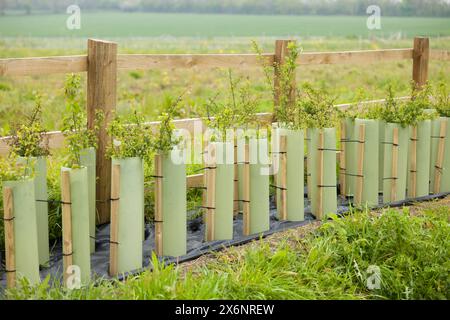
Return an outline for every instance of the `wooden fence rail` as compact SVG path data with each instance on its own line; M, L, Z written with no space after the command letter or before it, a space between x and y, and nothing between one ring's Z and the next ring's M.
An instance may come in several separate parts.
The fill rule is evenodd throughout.
M97 193L101 199L110 199L111 185L111 164L104 154L106 144L109 139L106 133L105 128L115 108L116 100L117 74L118 70L140 70L178 68L247 68L260 66L261 62L257 54L117 54L117 44L105 41L90 39L88 43L88 55L26 58L0 59L0 76L25 76L87 72L88 84L87 91L88 125L92 125L93 116L98 108L106 113L106 121L98 137L100 147L97 153ZM450 52L441 50L429 50L429 38L414 38L414 48L334 52L308 52L299 54L297 65L360 64L367 64L398 60L413 60L413 78L418 86L422 86L426 81L428 74L428 65L430 60L450 61ZM47 137L51 149L64 147L64 138L61 132L48 132ZM109 221L110 214L108 201L98 201L98 208L99 223L104 223ZM288 53L282 50L281 52L267 53L263 54L264 62L273 66L275 61L284 61L284 56ZM200 119L184 119L175 121L175 126L193 132L195 123ZM0 156L7 154L9 149L7 143L8 137L0 138ZM270 123L273 115L269 113L258 114L260 121ZM197 175L190 178L193 185L201 183L203 175ZM285 45L289 40L277 40L277 47ZM156 130L159 122L153 122L148 125ZM349 105L339 105L344 108Z

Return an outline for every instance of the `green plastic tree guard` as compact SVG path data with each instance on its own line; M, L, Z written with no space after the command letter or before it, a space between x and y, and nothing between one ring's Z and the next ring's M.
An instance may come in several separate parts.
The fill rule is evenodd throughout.
M379 142L379 124L377 120L363 119L355 119L355 124L353 136L359 141L360 125L364 124L365 128L364 149L363 176L362 193L361 203L354 203L363 207L364 205L373 206L378 205L378 194L379 189L378 185L379 177L378 166L379 148L378 150ZM355 164L356 168L357 169L351 170L358 174L358 158L356 158ZM356 145L356 157L358 156L359 142ZM356 192L357 184L355 179L355 190Z
M440 139L440 130L442 121L447 121L447 128L445 137L444 158L442 168L442 172L440 188L440 192L450 192L450 123L449 118L441 117L432 121L432 137L431 141L432 145L431 150L430 177L430 192L434 194L435 177L436 169L435 167L437 163L437 157Z
M251 138L249 142L250 178L250 234L257 234L270 230L269 199L269 177L268 170L269 164L264 162L262 158L268 157L268 141L266 138L262 139L255 139Z
M25 278L33 285L40 283L39 266L38 241L35 196L34 179L28 180L14 181L7 181L3 182L3 187L8 187L12 189L13 195L14 234L15 244L15 257L16 273L17 279Z
M184 163L179 164L172 161L170 153L163 156L162 163L163 182L162 183L162 203L163 225L163 255L166 256L178 257L186 254L187 230L186 201L186 167ZM172 152L178 152L175 148Z
M285 135L287 144L286 148L287 176L286 182L287 194L287 217L288 221L304 221L304 134L303 130L277 129L275 135L277 142L275 145L275 152L279 152L279 140L281 136ZM279 186L281 182L281 175L277 175L277 185ZM280 197L277 195L277 201L280 201ZM278 165L278 172L280 172L280 168Z
M19 157L17 162L26 166L28 161L32 167L32 171L34 171L34 182L35 194L36 202L37 231L38 237L38 244L39 264L42 266L48 266L50 258L49 251L49 238L48 215L48 201L47 174L47 165L45 157L33 157L27 158ZM31 172L27 173L31 175Z
M313 155L311 165L311 184L312 188L311 205L312 213L316 216L326 217L327 213L335 213L337 210L337 196L336 151L336 128L331 128L319 129L315 128L309 130L311 141L311 151ZM319 138L319 134L322 129L324 136L324 149L323 174L323 185L319 186ZM322 210L320 213L318 207L319 193L319 189L323 189L323 201Z
M431 120L425 120L420 122L417 126L416 156L416 178L415 197L421 197L429 195L430 167L431 138ZM411 157L408 157L408 168L409 168L407 176L408 186L408 190L411 190L412 186ZM412 140L412 134L413 128L410 126L410 137L409 154L411 154L411 146L414 142Z
M400 201L406 199L406 182L408 163L409 135L409 127L402 128L401 125L394 123L387 123L385 127L384 156L385 156L383 182L383 203L389 203L393 201ZM393 134L394 128L398 128L398 144L399 142L398 151L397 177L393 177L392 170L392 166ZM391 199L392 182L392 178L396 178L396 194L395 198Z
M95 148L89 148L81 151L81 155L80 159L81 161L81 165L87 168L88 180L88 186L89 208L89 217L90 239L90 243L91 253L95 252L96 221L96 152Z
M89 220L89 208L88 185L88 177L87 168L84 167L77 169L62 168L62 171L70 171L70 187L72 223L72 238L73 264L80 268L81 283L84 285L90 281L91 268L90 261L90 243Z
M113 159L112 165L120 165L120 191L118 221L118 252L117 269L119 274L133 271L142 268L143 258L143 241L142 237L144 210L144 168L142 159L137 157L131 158Z
M233 222L234 186L234 143L213 142L216 149L216 161L215 194L214 234L214 240L229 240L233 239ZM231 157L232 161L227 163L227 155L232 155ZM205 233L207 228L205 224Z
M345 143L346 147L345 157L346 165L346 190L345 194L348 196L354 196L355 187L356 179L355 181L356 167L356 151L357 143L354 141L357 140L354 135L355 119L348 118L343 120L344 122L346 133L345 141L340 143Z

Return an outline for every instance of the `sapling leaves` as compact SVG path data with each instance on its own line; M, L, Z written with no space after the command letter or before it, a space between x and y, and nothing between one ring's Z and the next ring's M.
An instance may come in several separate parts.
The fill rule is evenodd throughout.
M95 119L92 128L88 128L87 113L82 100L80 76L73 74L67 76L65 84L65 114L63 118L63 126L62 130L65 137L68 149L68 154L65 162L68 167L73 168L77 168L81 166L81 152L90 147L97 148L97 135L104 120L104 113L98 110L95 115Z
M24 157L40 157L49 155L49 150L48 141L45 136L46 132L42 125L41 117L42 115L42 96L34 92L34 97L35 105L32 113L25 123L18 125L17 128L13 129L11 133L11 138L8 143L11 148L11 153L17 156Z

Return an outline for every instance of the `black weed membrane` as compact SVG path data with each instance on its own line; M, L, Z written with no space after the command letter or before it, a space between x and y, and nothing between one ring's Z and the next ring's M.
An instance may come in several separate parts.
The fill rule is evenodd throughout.
M199 212L188 212L187 235L187 254L180 257L163 257L159 259L166 264L179 264L193 260L212 252L217 252L226 248L230 247L243 245L253 241L261 239L276 233L304 226L312 223L316 221L315 217L311 214L311 210L309 201L305 196L305 220L300 222L278 221L276 210L273 200L271 203L270 218L270 230L260 234L256 234L248 236L243 236L243 223L242 214L237 215L234 220L233 229L234 231L233 240L205 242L205 226L201 217L193 219L188 218L195 215ZM96 250L91 256L91 265L92 279L111 279L108 273L109 267L110 241L110 224L105 224L97 228L96 237ZM155 230L153 224L147 224L145 231L145 239L143 245L143 268L118 276L119 280L123 280L127 277L139 274L147 270L152 270L151 260L153 251L155 247ZM63 263L62 244L59 240L51 249L50 267L41 269L40 274L42 280L50 274L50 282L62 280L63 271ZM450 194L449 192L395 202L388 204L382 204L382 196L379 197L379 206L368 208L374 210L389 207L393 208L414 205L415 203L444 198ZM350 213L352 209L348 200L338 197L338 207L337 214L340 216ZM4 290L6 286L6 276L4 262L4 251L2 254L0 290Z

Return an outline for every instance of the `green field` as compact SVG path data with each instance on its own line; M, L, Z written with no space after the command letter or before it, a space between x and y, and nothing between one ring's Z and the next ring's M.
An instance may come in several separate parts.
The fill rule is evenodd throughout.
M191 14L126 13L85 13L81 12L81 29L73 31L66 28L66 21L68 15L59 14L51 15L13 15L0 17L0 36L28 36L51 37L63 36L92 37L126 37L133 36L152 37L165 35L190 37L245 36L299 36L358 37L379 36L388 37L393 34L401 32L403 37L411 37L416 35L439 36L450 36L450 19L440 18L392 17L381 17L382 29L377 31L368 31L366 24L367 17L361 16L271 16L237 15Z

